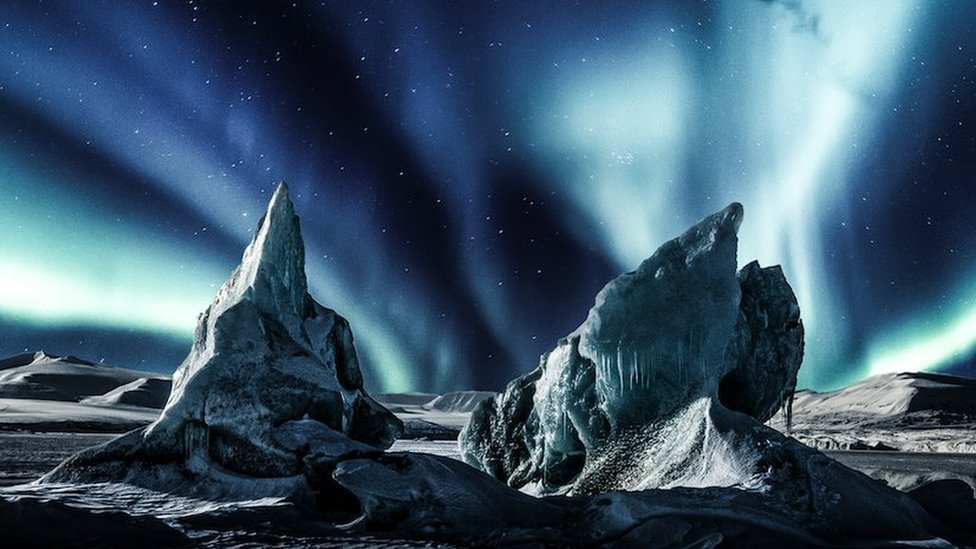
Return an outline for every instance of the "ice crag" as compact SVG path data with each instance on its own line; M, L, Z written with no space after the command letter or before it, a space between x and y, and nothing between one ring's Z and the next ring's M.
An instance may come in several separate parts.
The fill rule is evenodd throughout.
M830 538L886 536L913 538L925 531L931 518L908 499L761 424L791 399L802 357L803 332L796 300L779 267L762 269L753 261L736 274L737 231L743 218L742 206L734 203L666 243L634 271L614 279L602 289L583 324L542 357L540 367L511 382L504 392L477 407L459 440L462 457L468 463L527 493L585 495L611 491L674 488L734 487L764 495L762 499L816 535Z
M309 297L304 269L304 248L299 223L284 183L276 191L239 266L220 289L214 302L200 317L192 350L174 375L172 391L160 418L149 426L75 456L47 475L42 481L122 481L165 490L184 483L196 490L231 490L229 479L259 479L259 483L238 483L235 489L286 493L304 483L304 476L323 462L345 453L389 448L402 431L402 422L366 394L348 322Z

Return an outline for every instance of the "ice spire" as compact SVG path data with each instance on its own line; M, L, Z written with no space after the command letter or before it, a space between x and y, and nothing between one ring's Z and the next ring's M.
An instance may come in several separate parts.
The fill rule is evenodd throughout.
M304 245L299 220L290 197L287 184L281 181L272 197L267 209L243 255L241 263L221 288L211 310L211 314L222 312L242 299L250 299L265 313L302 317L307 307L307 281L305 273Z
M304 246L299 221L285 184L279 184L238 266L221 287L213 303L200 316L192 349L174 374L171 395L159 419L139 434L141 440L122 442L150 462L180 457L193 470L205 470L210 462L238 473L260 477L287 476L301 473L306 465L301 456L313 450L325 455L361 442L374 448L388 448L402 431L402 422L366 394L349 323L335 312L319 304L308 294L304 265ZM111 456L97 453L90 458L97 462L111 461Z

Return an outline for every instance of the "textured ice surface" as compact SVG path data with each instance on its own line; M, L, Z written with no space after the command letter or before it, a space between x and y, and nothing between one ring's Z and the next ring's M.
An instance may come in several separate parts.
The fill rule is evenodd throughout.
M47 481L84 480L122 480L156 486L179 481L177 469L199 474L265 478L295 477L297 483L309 465L345 452L387 448L403 430L401 422L364 392L350 325L340 315L318 304L308 295L304 267L304 249L299 223L284 183L276 191L239 266L219 290L215 300L199 319L193 348L173 377L173 388L162 415L143 431L132 433L95 450L79 454L48 475ZM164 470L155 465L161 463L175 464L176 469Z
M736 273L737 232L742 220L742 206L734 203L666 243L634 271L614 279L601 290L584 323L542 358L540 368L512 382L503 394L479 405L461 436L461 453L468 462L515 486L543 493L566 491L574 485L592 451L608 441L650 424L681 417L688 406L718 394L719 383L730 371L761 369L768 365L738 360L732 338L741 322L744 340L754 322L740 318L753 311L739 311L742 292ZM786 368L795 376L800 353L796 353L797 366ZM606 488L629 488L625 485Z
M818 536L831 538L920 537L931 528L932 519L907 497L841 465L761 424L791 397L803 350L803 332L795 297L779 267L764 269L751 262L736 275L736 234L743 217L741 205L733 204L663 245L635 271L619 276L600 292L584 323L543 357L537 369L511 382L502 394L477 406L459 440L463 460L528 493L585 495L621 490L728 487L763 495L762 500Z

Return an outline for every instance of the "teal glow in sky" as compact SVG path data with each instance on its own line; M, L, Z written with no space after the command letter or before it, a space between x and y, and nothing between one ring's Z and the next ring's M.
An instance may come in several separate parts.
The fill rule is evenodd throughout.
M976 192L976 28L976 3L932 1L729 0L619 4L583 2L562 6L468 2L434 7L412 3L180 3L92 0L83 4L24 2L0 14L0 346L0 355L37 347L122 364L172 371L187 351L196 317L236 263L277 181L288 180L304 228L311 293L349 319L373 390L493 389L537 365L538 356L581 322L601 285L704 216L736 200L745 206L739 260L782 265L798 296L808 337L800 385L820 389L836 388L873 373L901 370L976 372L976 281Z
M0 313L4 318L37 324L74 326L127 327L139 330L167 332L185 339L193 331L196 316L212 299L225 266L199 254L190 252L176 240L147 228L127 212L100 205L89 197L71 196L54 180L33 171L16 159L0 154L0 191L6 198L6 207L0 217L0 234L5 235L0 264Z

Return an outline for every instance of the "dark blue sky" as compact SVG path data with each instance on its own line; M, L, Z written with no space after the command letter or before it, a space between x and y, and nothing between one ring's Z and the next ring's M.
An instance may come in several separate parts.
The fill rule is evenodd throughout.
M806 2L802 1L604 2L6 2L0 19L0 355L38 348L136 368L172 371L187 352L195 320L237 261L277 181L288 180L303 224L312 294L350 319L372 389L496 388L537 364L538 356L581 322L600 287L701 217L737 200L745 205L739 260L782 265L799 298L809 340L800 384L825 390L874 373L903 370L970 371L976 344L976 4L965 2Z

